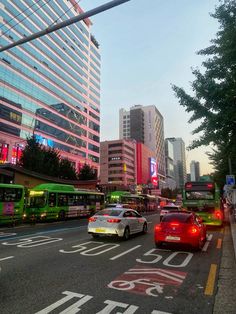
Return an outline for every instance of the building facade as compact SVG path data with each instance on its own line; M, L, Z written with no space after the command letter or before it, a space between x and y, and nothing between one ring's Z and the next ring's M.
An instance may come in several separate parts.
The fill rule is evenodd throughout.
M134 139L138 142L144 143L150 150L154 152L157 163L157 172L159 184L160 188L162 186L165 180L165 176L166 172L165 167L165 157L164 134L164 124L162 116L155 106L145 106L137 105L132 107L128 110L120 109L119 114L119 135L120 139Z
M191 181L199 181L200 179L200 166L199 162L192 160L190 164L190 175Z
M166 169L166 182L165 186L166 188L170 188L172 190L176 188L175 172L174 163L174 149L173 144L169 139L165 139L165 151Z
M26 138L34 135L40 143L58 149L62 158L66 158L73 162L77 170L85 162L99 169L100 115L100 59L99 46L91 32L91 23L89 19L81 21L34 40L15 47L1 53L0 68L0 162L16 163L24 147ZM1 6L1 46L5 46L11 43L45 29L51 24L72 18L82 12L81 7L73 0L52 1L46 2L42 5L38 2L22 1L11 1L3 0Z
M132 187L133 189L137 182L136 179L136 142L129 140L114 140L108 141L101 142L100 151L100 185L107 185L119 188L120 186L122 189Z
M148 185L152 184L155 189L155 182L152 182L154 177L154 181L156 178L157 174L154 173L152 177L152 171L151 167L153 162L154 164L156 160L155 157L155 153L148 148L147 146L140 142L136 144L136 149L137 169L136 168L137 175L137 185Z
M187 179L186 165L186 161L185 144L182 138L167 138L167 140L171 142L173 144L174 160L174 166L175 178L177 186L177 188L183 188L185 183Z

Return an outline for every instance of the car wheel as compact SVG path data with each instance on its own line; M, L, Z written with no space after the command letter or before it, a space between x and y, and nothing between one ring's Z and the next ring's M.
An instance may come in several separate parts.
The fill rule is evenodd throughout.
M147 233L147 224L146 221L143 225L143 228L142 233L145 234Z
M92 234L92 237L96 239L100 237L99 236L98 234Z
M160 248L162 246L162 242L158 241L159 242L155 242L155 244L156 248Z
M130 236L130 231L129 227L126 227L124 231L123 238L124 240L128 240Z

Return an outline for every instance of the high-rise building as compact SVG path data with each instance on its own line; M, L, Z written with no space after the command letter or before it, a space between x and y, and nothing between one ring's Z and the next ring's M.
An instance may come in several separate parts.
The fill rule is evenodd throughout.
M176 188L175 172L174 167L174 149L173 144L169 139L165 139L165 150L166 168L166 182L165 187L172 189L172 190Z
M100 172L100 184L104 186L105 185L124 188L128 188L132 186L136 185L136 142L129 140L113 140L101 142L101 149Z
M159 111L154 105L146 106L137 105L130 108L130 110L120 109L119 116L119 135L120 139L134 139L138 142L144 143L150 150L154 152L154 156L157 161L157 174L160 188L165 179L165 164L164 131L164 127L163 118Z
M186 165L186 164L185 144L182 138L167 138L167 140L171 142L173 144L174 160L174 167L175 177L176 183L178 188L183 188L187 178Z
M0 162L16 162L23 148L26 138L34 134L40 143L58 149L62 158L66 158L73 162L77 169L85 162L99 169L100 105L100 61L99 44L91 33L91 23L89 19L81 21L34 40L15 47L1 53L0 70ZM1 6L1 46L5 46L20 39L45 29L51 25L74 17L83 12L80 6L73 0L50 1L41 3L36 1L11 1L3 0Z
M200 166L199 162L192 160L190 164L190 175L191 181L199 181L200 179Z

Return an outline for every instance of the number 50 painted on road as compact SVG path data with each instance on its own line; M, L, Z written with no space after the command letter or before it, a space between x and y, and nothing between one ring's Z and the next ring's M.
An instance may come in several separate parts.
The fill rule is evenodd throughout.
M187 252L173 252L172 254L163 261L163 265L171 267L186 267L192 258L193 257L193 253ZM135 260L139 263L153 264L158 262L164 257L154 252L156 252L156 249L151 249L151 250L145 253L144 256L150 256L155 257L151 260L147 261L141 259L137 259ZM186 256L183 261L179 264L171 264L170 262L179 254L183 255L187 255Z

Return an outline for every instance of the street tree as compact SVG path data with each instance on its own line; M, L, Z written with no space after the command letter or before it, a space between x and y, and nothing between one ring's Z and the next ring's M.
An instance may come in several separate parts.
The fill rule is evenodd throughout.
M236 39L236 0L225 0L216 7L215 12L211 16L218 20L220 26L215 39L211 39L211 45L207 48L201 50L197 53L206 57L205 61L202 63L203 69L202 73L198 68L192 70L195 79L191 84L192 94L186 93L184 89L173 85L172 87L181 106L185 107L185 111L192 114L188 122L199 121L200 125L191 132L199 135L198 139L194 140L189 147L190 150L205 145L212 145L214 149L212 153L208 153L211 161L215 169L215 178L222 180L229 171L229 162L233 173L236 173Z
M42 146L37 140L35 136L27 138L27 144L25 148L22 153L20 160L19 165L26 169L43 174L50 176L71 180L77 180L77 174L73 165L70 161L66 159L62 159L58 151L53 148Z
M89 165L85 163L82 168L81 168L79 173L78 176L79 180L93 180L97 179L97 170Z

